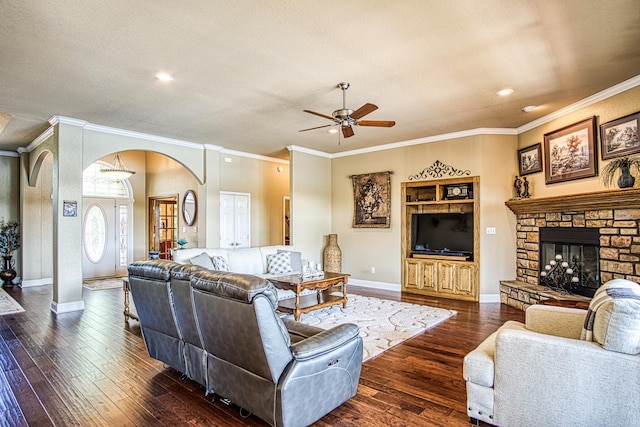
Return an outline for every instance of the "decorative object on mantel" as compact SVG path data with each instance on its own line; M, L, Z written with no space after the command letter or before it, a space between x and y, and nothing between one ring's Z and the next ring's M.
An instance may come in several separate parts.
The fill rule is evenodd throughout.
M615 158L608 163L602 170L602 180L606 187L611 186L619 168L620 172L620 175L617 182L619 188L630 188L634 186L635 178L631 173L631 168L634 167L640 172L640 156L624 156Z
M408 180L424 180L430 178L440 178L446 175L451 177L460 176L467 176L471 174L470 170L461 170L454 167L450 165L445 164L438 160L436 160L432 165L427 167L417 174L408 176Z
M13 287L13 281L17 275L15 268L14 270L15 262L13 258L14 251L20 248L20 235L19 224L14 221L5 221L3 217L0 221L0 254L2 255L4 262L2 271L0 271L0 278L3 282L2 287Z
M324 249L323 256L324 271L328 272L341 273L342 267L342 257L341 250L337 242L337 234L329 234L327 244Z
M521 176L542 171L542 161L541 142L533 145L518 150L518 155L519 175Z
M589 118L544 135L545 155L545 172L546 184L550 184L589 177L597 175L597 161L595 141L595 117Z
M188 243L187 239L181 238L175 243L178 245L178 248L176 249L180 250L184 248L182 247Z
M522 181L519 176L516 176L514 182L513 186L514 186L515 197L516 199L520 199L522 196Z
M372 173L351 176L353 185L354 201L354 207L353 228L390 228L390 176L393 172L388 171L384 172Z
M523 190L522 197L524 198L528 198L531 196L530 191L530 184L526 177L523 177Z
M638 129L640 126L640 111L629 115L600 125L601 147L602 159L604 160L620 156L628 155L640 152L640 139L638 135Z

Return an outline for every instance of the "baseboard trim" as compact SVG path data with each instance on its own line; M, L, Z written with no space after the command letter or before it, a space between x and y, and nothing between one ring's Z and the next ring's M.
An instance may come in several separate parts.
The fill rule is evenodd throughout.
M349 279L348 284L365 287L383 290L398 291L398 293L401 289L400 284L392 283L371 281L358 279Z
M480 297L480 303L499 303L501 302L499 294L481 294Z
M41 286L46 285L51 285L53 282L53 278L44 278L40 279L34 279L24 280L20 283L20 287L24 288L29 287Z
M85 301L81 300L67 303L57 303L54 301L51 302L51 312L58 314L65 313L75 311L79 311L84 310L84 302Z

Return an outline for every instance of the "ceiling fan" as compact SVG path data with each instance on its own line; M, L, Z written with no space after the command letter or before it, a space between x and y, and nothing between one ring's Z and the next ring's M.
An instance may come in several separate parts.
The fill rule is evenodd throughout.
M335 123L301 130L301 132L340 125L344 138L348 138L354 135L353 126L391 127L395 125L395 121L372 120L362 120L360 119L379 108L375 104L367 103L355 111L346 107L346 91L351 84L347 82L342 82L337 85L343 92L343 104L342 109L335 110L331 116L309 110L303 110L304 112L319 116L330 120Z

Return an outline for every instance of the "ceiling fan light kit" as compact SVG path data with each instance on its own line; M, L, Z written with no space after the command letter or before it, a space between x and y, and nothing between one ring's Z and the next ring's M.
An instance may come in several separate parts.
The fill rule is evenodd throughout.
M321 126L300 130L300 132L339 125L345 138L348 138L354 135L353 126L389 127L395 126L395 121L369 120L359 120L363 117L378 109L375 104L367 103L355 111L346 107L346 90L350 87L350 83L346 82L340 82L337 86L343 92L343 104L342 108L334 111L331 116L309 110L303 110L304 112L328 119L333 121L333 124Z

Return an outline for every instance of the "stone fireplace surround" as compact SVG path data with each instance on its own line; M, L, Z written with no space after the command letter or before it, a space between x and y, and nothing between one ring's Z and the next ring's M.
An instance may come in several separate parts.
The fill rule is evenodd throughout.
M510 200L504 203L516 214L516 238L517 252L516 281L501 281L500 296L502 303L524 310L529 306L545 299L568 299L589 301L590 298L574 295L567 295L547 290L538 284L541 265L539 258L539 227L583 227L598 228L600 232L600 261L601 283L605 283L615 277L640 282L640 188L631 189L611 190L571 195L540 198Z

